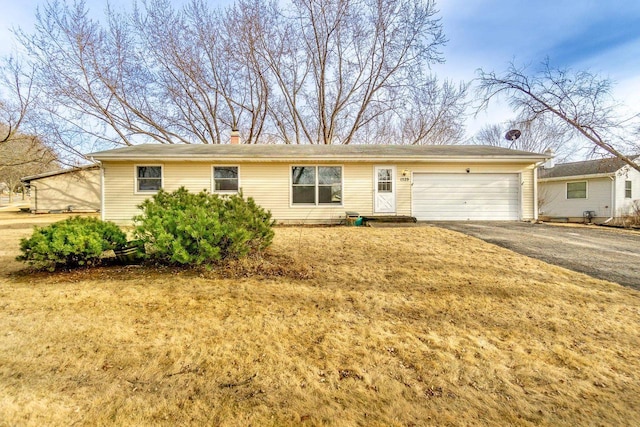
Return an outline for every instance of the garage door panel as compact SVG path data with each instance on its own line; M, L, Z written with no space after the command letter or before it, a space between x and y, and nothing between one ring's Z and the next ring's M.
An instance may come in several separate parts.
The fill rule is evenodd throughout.
M420 220L517 220L520 216L520 197L519 174L422 174L418 173L414 175L413 191L413 216Z
M429 197L424 199L425 202L436 203L451 203L457 200L463 202L472 203L481 202L486 203L490 202L501 203L507 203L512 200L516 200L519 193L508 191L502 192L498 194L494 193L482 193L478 191L466 191L462 192L452 188L450 191L442 192L429 192ZM414 189L414 195L418 191Z
M416 173L415 175L432 178L436 181L442 181L437 178L440 177L445 177L446 182L455 183L469 183L469 177L473 177L473 182L477 183L481 183L483 182L488 183L500 181L505 182L511 181L512 178L518 174L502 173L475 173L466 174L462 173L453 174L441 173L443 174L435 173L432 174L428 173Z
M428 200L418 202L414 202L414 208L419 207L439 207L440 209L448 207L462 206L485 207L492 208L493 211L507 208L511 209L518 208L519 205L515 202L508 202L499 198L485 198L482 200L474 200L470 198L480 196L476 194L477 195L471 195L465 200L452 200L450 199L441 201L435 200L430 201ZM446 197L451 197L450 195L446 195Z
M518 194L519 192L517 188L508 187L504 186L431 186L414 186L414 190L430 192L434 193L445 194L453 192L458 193L473 194L479 191L489 194L503 194L506 192L513 194Z
M511 215L513 208L511 207L490 210L486 209L482 209L481 210L482 206L471 206L470 208L476 211L472 213L477 216L486 214L496 216ZM442 215L443 210L442 207L434 206L424 207L419 211L423 214ZM451 214L460 214L466 217L470 216L469 215L467 210L463 208L459 209L451 209L448 205L447 207L446 213Z
M435 182L426 184L422 183L415 183L413 188L435 191L445 191L453 189L457 191L471 190L476 191L479 189L490 191L496 191L513 190L517 192L517 188L511 187L515 180L496 182L487 183L485 182L476 184L468 182L460 182L459 184L449 183L439 183ZM472 179L471 176L467 179Z
M462 188L466 187L470 188L485 187L493 188L499 187L503 187L507 186L510 181L499 181L491 182L483 181L475 183L471 182L467 182L468 178L464 181L455 182L441 183L443 185L447 185L455 188L462 187ZM431 187L442 186L437 182L431 182L429 183L420 183L419 185L427 187ZM470 177L474 175L469 175Z
M512 199L516 199L519 193L517 191L507 190L496 192L480 192L483 190L465 189L456 189L452 188L450 189L434 191L432 190L423 190L426 192L428 191L429 198L425 199L435 203L439 201L445 202L456 199L464 201L477 201L478 196L482 196L482 200L489 201L506 202ZM421 189L414 189L414 193L421 191L424 191Z

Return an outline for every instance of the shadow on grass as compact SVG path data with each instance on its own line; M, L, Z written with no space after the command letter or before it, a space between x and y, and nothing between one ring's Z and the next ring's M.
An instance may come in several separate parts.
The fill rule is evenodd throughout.
M51 283L74 282L83 280L117 280L125 282L142 279L146 280L177 275L184 277L196 277L208 279L270 278L285 278L297 280L306 280L314 277L313 268L287 255L268 253L258 256L253 256L237 260L227 260L205 265L194 266L167 265L150 262L131 265L123 265L115 258L104 258L99 265L84 266L68 269L61 269L51 272L29 267L10 273L9 275L16 283L32 283L36 282Z

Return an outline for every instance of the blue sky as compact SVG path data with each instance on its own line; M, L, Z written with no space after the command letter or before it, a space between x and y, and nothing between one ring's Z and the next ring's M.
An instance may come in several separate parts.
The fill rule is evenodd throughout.
M440 0L438 6L448 43L443 50L446 64L433 66L433 70L442 79L446 78L456 81L468 81L474 78L477 69L503 71L511 60L520 65L530 64L533 68L548 56L552 65L577 69L588 69L616 82L614 96L640 113L640 0ZM0 22L0 55L10 53L13 42L10 27L20 26L27 30L33 27L36 6L44 3L40 0L3 0L2 14L3 18ZM472 134L485 124L507 120L513 116L504 103L496 103L488 111L468 121L468 133ZM99 0L86 0L91 9L100 14L107 2ZM133 0L113 0L111 4L130 6ZM186 0L175 0L180 5Z
M481 68L487 71L504 71L512 60L518 65L530 65L534 70L547 56L553 66L592 71L615 82L614 96L629 106L632 111L640 112L640 0L572 0L535 0L443 0L438 3L445 33L449 41L444 49L445 65L434 65L433 69L439 76L467 81L476 77L476 69ZM512 118L512 113L504 103L493 104L489 111L468 122L468 132L472 133L486 123L500 122Z

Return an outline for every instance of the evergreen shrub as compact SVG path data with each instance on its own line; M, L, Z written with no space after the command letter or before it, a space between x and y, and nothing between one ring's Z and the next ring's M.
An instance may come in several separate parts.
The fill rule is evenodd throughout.
M91 217L81 217L77 216L57 222L45 227L35 227L33 234L30 238L23 238L20 243L21 254L15 259L26 262L39 269L47 269L51 271L62 267L69 268L86 265L94 265L98 263L103 252L109 250L126 243L126 235L116 224Z
M170 264L199 265L227 259L238 259L263 250L271 244L274 233L272 227L271 213L258 206L252 198L245 199L242 194L226 195L222 196L204 191L197 193L191 193L183 187L171 193L161 190L152 198L145 200L139 207L143 214L134 217L136 238L143 240L149 248L148 255L157 261Z

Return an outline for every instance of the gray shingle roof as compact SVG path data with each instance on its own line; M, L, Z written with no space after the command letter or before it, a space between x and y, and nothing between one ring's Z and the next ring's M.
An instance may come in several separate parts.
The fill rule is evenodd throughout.
M592 175L613 174L627 164L616 157L609 158L560 164L550 168L540 168L538 177L541 179L558 178L563 177ZM637 155L628 157L632 160L639 158L640 156Z
M363 160L392 159L409 159L422 160L442 158L463 158L510 159L515 160L522 159L538 161L548 157L541 154L489 146L459 145L298 145L262 145L174 144L144 144L87 154L97 160L140 160L144 159L181 160L226 160L231 159L265 161L290 160L296 159L301 160L340 160L344 159Z

